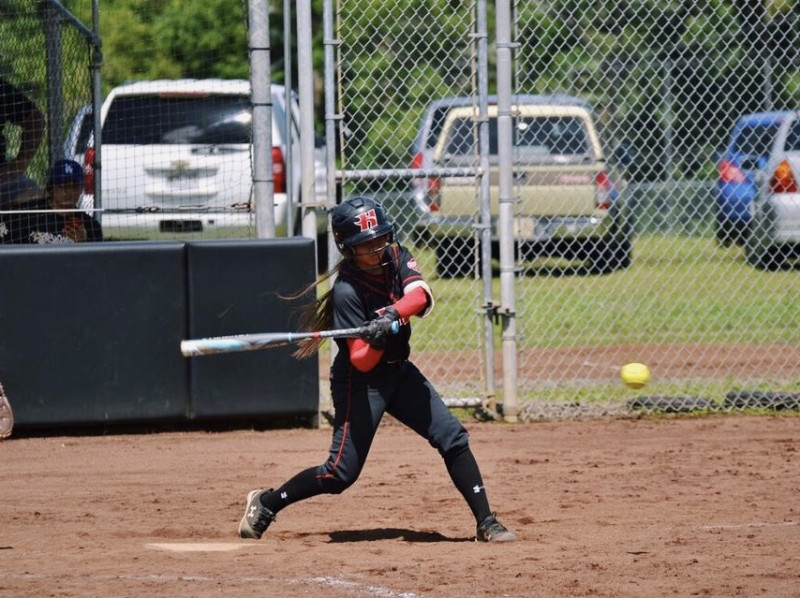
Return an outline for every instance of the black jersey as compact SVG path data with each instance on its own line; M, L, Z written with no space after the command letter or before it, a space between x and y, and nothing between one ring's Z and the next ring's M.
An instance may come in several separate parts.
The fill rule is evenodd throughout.
M29 209L38 211L13 213L4 215L0 221L0 244L60 244L73 243L74 241L63 233L68 218L76 216L80 218L86 231L86 242L103 241L101 226L98 221L84 212L70 213L62 213L48 210L49 206L46 201L42 200L25 206Z
M424 280L415 259L407 249L398 245L391 245L386 251L388 262L379 273L371 273L361 270L350 261L344 263L334 284L333 293L334 314L333 319L333 328L348 328L361 326L380 315L384 309L399 300L410 287L423 286L430 296L430 290ZM409 340L411 335L411 326L408 320L402 319L399 333L387 335L382 362L390 362L408 359L410 352ZM349 350L346 339L336 339L339 350L337 360L342 358L342 365L349 364Z

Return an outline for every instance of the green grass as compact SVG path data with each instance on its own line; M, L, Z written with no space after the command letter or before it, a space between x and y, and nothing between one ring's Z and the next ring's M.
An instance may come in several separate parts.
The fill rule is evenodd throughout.
M564 331L580 326L589 316L602 320L602 325L585 327L580 344L600 345L639 342L721 342L782 343L800 340L797 324L797 299L800 295L800 284L796 271L770 273L758 271L746 264L739 248L721 249L707 239L650 237L636 240L633 267L607 276L536 279L535 289L521 291L527 325L536 332L534 341L541 346L568 346L575 343ZM550 325L555 321L564 323L563 327Z
M650 235L635 238L633 264L629 269L602 276L571 273L561 276L549 275L546 267L520 274L516 280L517 349L632 345L646 343L707 344L752 344L772 346L763 357L768 361L780 359L780 347L800 344L800 272L793 270L777 272L758 271L747 264L741 247L720 248L711 238ZM470 279L438 279L435 275L435 257L429 249L414 250L438 300L432 318L414 329L414 351L480 350L482 343L482 282ZM800 379L757 381L737 379L735 370L726 378L710 380L660 380L657 375L644 391L649 395L705 397L721 401L730 390L777 390L800 393ZM542 381L535 389L519 388L520 401L534 398L555 401L603 402L628 400L638 395L615 380L611 383L583 384L571 379ZM500 279L494 274L492 298L500 302ZM495 351L499 354L501 325L494 326Z
M197 233L189 232L178 232L158 233L145 228L117 228L104 231L104 237L106 241L142 241L149 240L186 242L204 240L223 240L256 238L253 232L241 227L233 227L221 226L216 228Z
M773 344L800 342L800 309L800 277L796 271L768 272L759 271L746 264L740 247L720 248L710 239L650 236L635 239L633 265L628 269L602 276L574 274L559 276L532 274L519 276L516 281L518 328L526 332L520 340L520 347L558 347L656 342L728 343L739 342ZM431 274L435 269L435 259L429 250L416 250L417 257L433 287L439 303L447 307L436 312L436 328L417 331L424 343L426 334L435 335L439 346L455 349L466 348L465 339L474 339L475 318L464 318L465 313L477 311L482 299L481 282L469 279L438 279ZM493 299L500 301L500 280L493 278ZM441 328L450 331L444 339L437 330ZM467 312L451 306L471 306Z

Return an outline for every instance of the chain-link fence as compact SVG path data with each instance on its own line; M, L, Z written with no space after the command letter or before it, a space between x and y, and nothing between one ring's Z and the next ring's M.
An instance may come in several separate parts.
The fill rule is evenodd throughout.
M52 198L47 189L52 167L59 160L73 157L76 144L83 142L92 134L93 62L99 47L99 39L58 2L10 1L0 4L0 100L2 165L0 169L0 243L27 242L29 231L35 229L40 233L49 213L53 211ZM73 172L77 180L81 177L82 165ZM74 201L71 212L65 208L64 214L76 213ZM76 183L76 200L82 188Z
M800 40L797 3L511 2L510 44L502 44L496 4L479 1L374 3L367 8L354 0L341 0L335 4L337 55L345 194L368 192L379 197L393 214L405 243L412 244L438 295L438 310L415 330L415 357L454 403L505 398L512 383L520 416L530 418L654 408L671 411L751 407L798 408L798 272L792 264L769 274L747 265L741 240L725 228L717 168L736 120L746 113L800 109ZM498 105L498 54L511 48L513 167L513 314L502 298L496 136ZM554 149L585 101L605 159L588 151ZM619 367L634 360L649 364L654 377L646 388L635 392L620 384ZM517 371L509 374L504 342L516 345ZM469 123L467 150L458 148L458 123ZM549 128L548 140L526 141L526 135ZM493 239L492 268L486 268L486 239ZM487 123L489 143L481 147L482 123Z
M317 147L314 171L319 205L326 199L326 150L334 153L343 197L366 192L383 202L396 224L399 240L412 248L438 299L429 318L414 324L413 356L452 405L497 405L509 417L535 418L629 411L798 407L800 353L798 264L790 259L774 269L752 267L745 255L753 188L765 160L728 140L741 116L753 114L754 145L764 149L763 139L788 112L800 109L800 2L793 0L682 2L541 2L469 0L315 0L315 67L319 88L316 130L330 147ZM115 18L105 21L104 89L110 106L102 128L102 205L95 205L107 239L254 237L246 3L214 0L195 15L176 2L100 6ZM99 42L56 1L9 0L0 6L0 75L36 105L46 123L42 140L27 170L36 189L44 186L51 162L65 155L86 164L97 110L92 109L92 71ZM299 112L285 87L272 86L272 121L277 233L290 234L300 229L292 203L300 198ZM619 382L619 367L634 360L649 364L653 379L643 390L631 391ZM19 106L4 106L7 161L17 157L22 144ZM285 83L293 57L273 38L274 81ZM293 2L272 2L270 37L291 21L282 14ZM71 2L86 22L87 1ZM217 39L198 34L212 29L226 32ZM292 31L284 29L282 42L293 43ZM82 205L92 208L90 187ZM322 105L335 96L333 112Z

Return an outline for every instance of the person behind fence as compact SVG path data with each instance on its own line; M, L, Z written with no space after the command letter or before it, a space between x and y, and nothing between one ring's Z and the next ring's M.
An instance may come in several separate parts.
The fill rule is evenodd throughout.
M334 338L338 349L330 370L330 388L334 408L332 440L327 458L323 464L302 470L276 489L256 489L248 494L237 534L243 538L259 539L282 510L292 504L320 494L340 494L353 484L360 474L384 413L388 413L425 439L438 451L453 483L475 518L478 542L503 542L516 540L516 536L502 525L491 510L480 470L469 444L468 432L446 405L431 383L409 359L412 316L424 317L432 310L434 303L432 292L422 275L412 254L394 241L394 227L380 204L370 197L354 197L343 202L333 210L332 227L336 244L343 257L333 269L303 292L311 292L316 285L336 274L332 288L304 308L302 326L310 330L352 328L367 325L368 331L363 338ZM294 352L297 358L312 356L323 341L309 338Z
M62 159L55 162L51 170L45 190L45 196L40 200L26 203L24 211L8 214L0 222L0 243L23 244L27 243L40 244L58 244L103 241L101 225L96 219L85 212L78 210L78 204L83 188L83 171L81 165L73 160Z
M0 210L9 209L28 201L41 198L41 190L34 180L27 175L27 171L44 137L44 118L41 111L23 92L0 76ZM7 136L11 134L8 124L18 128L20 133L13 139L18 139L18 143L9 143ZM9 158L8 154L11 145L17 145L17 150L13 158Z

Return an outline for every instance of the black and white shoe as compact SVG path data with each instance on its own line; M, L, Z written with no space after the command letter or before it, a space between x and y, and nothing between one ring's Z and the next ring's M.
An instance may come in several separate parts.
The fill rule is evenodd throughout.
M496 519L496 514L493 513L477 526L477 540L483 542L508 542L517 540L516 535L511 532Z
M269 526L276 518L275 514L270 510L263 506L260 499L263 494L272 491L270 488L266 490L254 490L249 493L246 500L246 506L245 511L238 528L238 533L239 537L247 539L260 539Z

